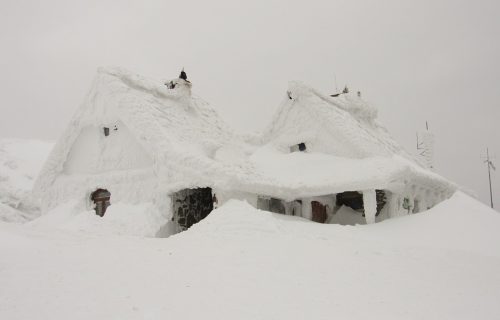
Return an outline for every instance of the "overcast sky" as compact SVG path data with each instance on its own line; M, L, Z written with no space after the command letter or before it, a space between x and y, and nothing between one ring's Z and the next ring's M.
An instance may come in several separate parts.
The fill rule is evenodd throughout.
M365 98L378 108L380 120L409 152L415 152L415 132L424 128L426 119L436 136L436 172L476 192L483 202L489 203L487 172L481 158L488 145L500 168L500 1L406 1L402 0L386 1L185 1L47 1L0 0L0 137L57 139L86 93L99 66L121 66L139 74L161 79L176 77L182 67L186 69L195 93L211 103L235 127L245 131L260 130L266 125L283 97L288 80L300 80L327 94L335 91L335 76L340 89L347 83L352 90L360 90ZM495 200L500 209L500 172L493 172Z

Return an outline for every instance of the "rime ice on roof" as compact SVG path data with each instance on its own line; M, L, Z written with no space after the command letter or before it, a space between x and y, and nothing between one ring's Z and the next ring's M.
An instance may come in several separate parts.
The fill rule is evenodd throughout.
M172 219L192 219L172 211L174 207L185 212L194 211L178 201L211 201L207 194L212 192L213 198L222 203L231 198L245 199L256 206L260 203L275 203L288 213L298 214L318 220L332 219L337 209L335 195L348 191L364 192L364 197L377 205L377 219L401 214L404 210L400 203L407 198L415 213L424 210L450 195L455 186L441 177L424 169L395 142L384 127L377 122L377 111L357 95L348 93L333 98L322 94L298 82L291 82L282 102L263 136L243 136L231 129L218 115L214 108L191 92L192 85L183 71L178 78L164 83L147 79L118 68L106 68L99 70L89 93L50 155L36 183L35 192L42 198L45 212L73 200L73 211L81 212L95 207L90 195L98 189L104 189L110 192L110 212L116 212L116 203L144 211L150 221L157 221L159 233L166 233ZM383 192L387 199L383 201L372 197ZM311 202L321 212L311 212ZM386 211L380 214L380 206L386 203ZM214 204L203 202L202 207L209 208Z

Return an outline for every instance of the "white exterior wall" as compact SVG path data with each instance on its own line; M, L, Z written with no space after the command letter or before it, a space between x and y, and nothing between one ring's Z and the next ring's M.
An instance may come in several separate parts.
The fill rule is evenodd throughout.
M150 167L153 163L151 158L140 144L136 140L124 124L120 120L112 123L99 126L87 126L81 129L80 133L73 144L64 164L64 173L69 175L72 174L94 174L120 170L127 170ZM104 127L109 127L109 135L105 136L104 131Z

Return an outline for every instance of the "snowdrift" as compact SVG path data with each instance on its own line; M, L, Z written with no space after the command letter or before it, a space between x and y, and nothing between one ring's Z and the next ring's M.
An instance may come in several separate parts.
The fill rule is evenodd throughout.
M32 219L39 214L37 202L30 198L32 188L36 177L43 163L53 146L53 142L36 140L8 139L0 139L0 221L13 222L24 222Z
M39 318L64 319L310 319L499 319L500 288L499 214L461 193L456 193L453 197L425 213L388 220L374 225L358 226L324 225L301 219L257 210L244 202L230 201L187 231L166 239L152 239L118 236L99 236L73 231L41 228L35 225L0 224L0 255L2 259L0 277L0 319L28 319Z

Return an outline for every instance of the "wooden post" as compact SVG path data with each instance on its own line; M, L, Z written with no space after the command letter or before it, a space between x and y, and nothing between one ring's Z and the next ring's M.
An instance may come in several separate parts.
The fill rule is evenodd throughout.
M375 219L377 208L376 194L375 190L371 189L373 190L367 190L363 191L363 203L366 222L368 224L370 224L375 223Z

